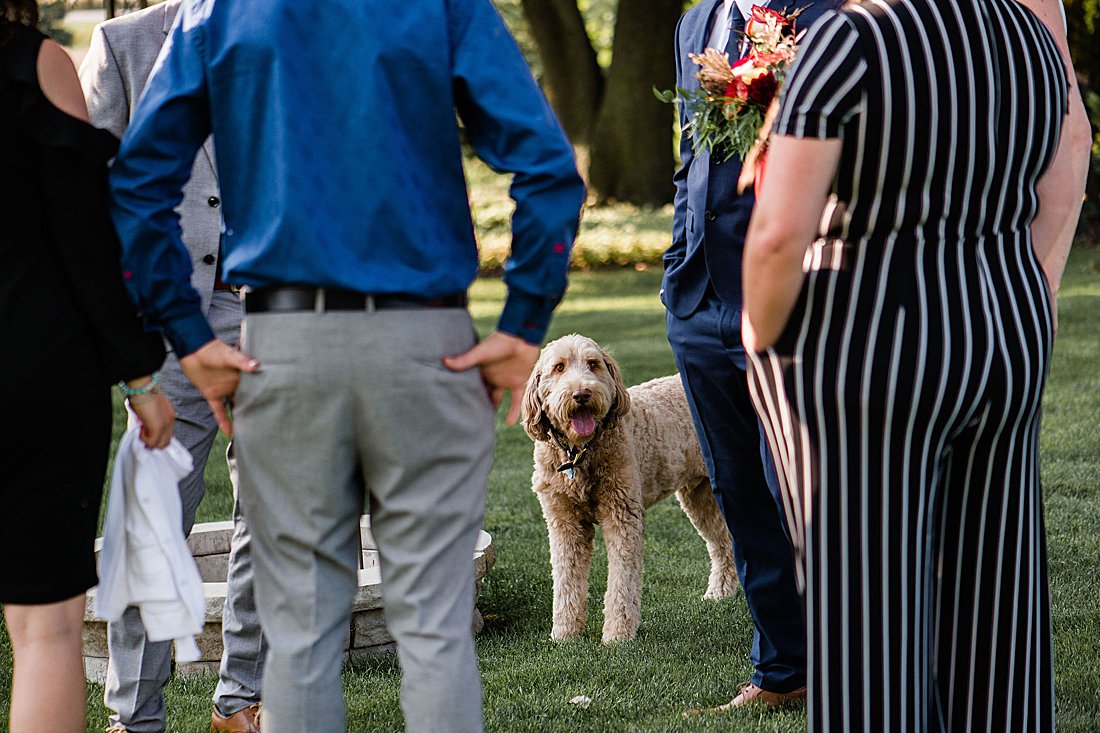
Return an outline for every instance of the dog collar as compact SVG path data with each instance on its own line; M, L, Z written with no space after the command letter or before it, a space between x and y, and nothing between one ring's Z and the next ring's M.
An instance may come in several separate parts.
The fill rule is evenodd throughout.
M564 435L560 434L557 430L552 429L549 431L558 447L567 455L567 460L556 468L556 472L563 473L569 480L573 480L575 475L575 470L580 464L582 460L586 457L591 440L582 447L570 446L565 439ZM595 433L594 431L592 440L594 440L599 428L598 426Z

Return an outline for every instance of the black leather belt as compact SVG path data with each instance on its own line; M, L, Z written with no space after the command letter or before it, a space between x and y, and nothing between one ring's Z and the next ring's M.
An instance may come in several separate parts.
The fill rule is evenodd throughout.
M467 295L463 292L432 299L427 299L401 294L379 294L375 295L340 289L299 286L273 286L246 291L244 302L245 312L249 314L310 311L367 311L391 309L402 310L445 308L464 308L467 304Z

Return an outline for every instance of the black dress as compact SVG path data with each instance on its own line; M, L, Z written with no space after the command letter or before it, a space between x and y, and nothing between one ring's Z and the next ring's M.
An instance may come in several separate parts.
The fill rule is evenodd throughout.
M110 440L111 417L110 384L149 373L159 366L165 353L160 337L144 331L123 285L118 244L107 214L106 164L118 149L116 138L58 110L43 95L37 80L37 58L44 36L32 28L0 22L0 409L0 603L52 603L72 597L96 584L93 548Z

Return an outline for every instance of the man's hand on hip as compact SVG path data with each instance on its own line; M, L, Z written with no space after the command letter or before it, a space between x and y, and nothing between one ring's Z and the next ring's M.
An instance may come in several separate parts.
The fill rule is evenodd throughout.
M539 347L512 335L496 330L466 353L443 358L443 364L452 371L463 371L477 366L489 391L494 408L499 407L505 392L511 392L510 408L506 420L507 425L515 424L520 414L521 401L518 396L522 391L539 355Z
M235 394L240 378L240 372L255 372L259 367L259 361L230 346L223 341L215 339L208 342L196 351L180 359L180 365L187 376L207 400L222 431L231 436L232 430L226 407L227 400L231 400Z

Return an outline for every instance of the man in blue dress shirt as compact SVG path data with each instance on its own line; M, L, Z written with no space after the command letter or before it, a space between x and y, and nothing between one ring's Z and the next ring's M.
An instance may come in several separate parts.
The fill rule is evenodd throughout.
M418 0L400 4L339 0L185 0L159 63L135 112L111 175L113 207L130 288L150 325L164 330L188 375L206 396L228 433L226 401L233 398L235 445L240 464L240 501L254 535L256 602L270 647L265 672L265 733L325 733L345 730L340 664L357 580L358 519L367 491L380 555L387 623L397 642L403 671L402 708L411 731L480 731L480 686L470 630L474 598L473 556L494 440L493 409L506 391L521 390L566 283L567 266L584 192L569 145L490 0ZM219 141L224 280L248 287L241 352L214 338L189 281L190 265L174 211L199 146L212 131ZM513 245L504 276L509 291L497 329L478 345L464 297L479 265L463 175L458 120L479 156L496 170L513 172ZM508 422L518 417L518 400L513 398Z

